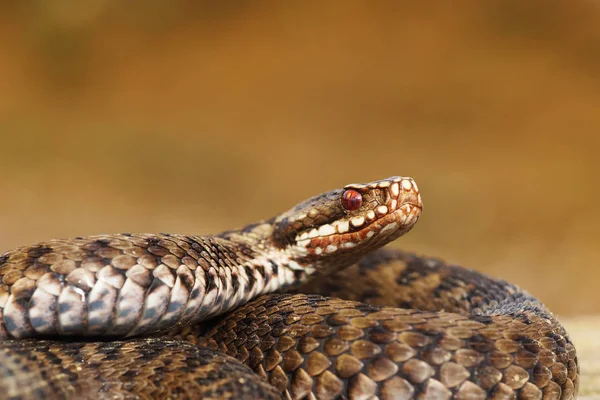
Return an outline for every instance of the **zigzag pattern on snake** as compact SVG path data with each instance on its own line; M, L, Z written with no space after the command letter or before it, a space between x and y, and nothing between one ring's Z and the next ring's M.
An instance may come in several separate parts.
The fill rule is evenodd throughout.
M365 184L353 184L312 198L271 219L213 236L122 234L57 240L9 251L0 257L0 393L11 399L105 398L110 399L198 398L389 399L511 399L568 399L577 397L579 369L575 349L563 327L540 302L514 285L456 266L402 252L378 249L413 228L422 210L421 196L413 179L394 177Z

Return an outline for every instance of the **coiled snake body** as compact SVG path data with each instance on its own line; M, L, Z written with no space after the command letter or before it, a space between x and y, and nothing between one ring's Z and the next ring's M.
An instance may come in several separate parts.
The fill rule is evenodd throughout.
M0 256L0 398L19 399L188 399L200 398L387 399L567 399L576 397L579 371L575 349L563 327L541 303L515 286L454 265L402 252L378 249L411 229L422 211L421 197L413 179L394 177L366 184L354 184L312 198L271 219L211 237L177 235L119 234L51 241L10 251Z

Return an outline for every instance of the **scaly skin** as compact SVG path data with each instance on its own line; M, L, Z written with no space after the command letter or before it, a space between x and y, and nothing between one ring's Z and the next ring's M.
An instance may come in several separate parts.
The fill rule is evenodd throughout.
M207 346L239 359L290 398L372 398L389 399L402 398L469 399L500 398L536 399L570 399L576 397L579 381L579 367L574 347L563 327L541 303L515 286L457 266L448 265L438 260L417 257L412 254L384 249L368 256L358 264L323 279L298 288L299 293L271 294L259 297L205 327L198 326L171 333L172 337Z
M368 253L409 231L417 221L422 207L420 195L412 179L393 177L366 185L356 184L316 196L274 218L215 236L194 236L171 234L125 234L105 235L49 241L7 252L0 257L0 339L53 336L93 336L128 337L159 332L184 324L196 323L225 312L259 295L290 287L349 266ZM349 193L360 200L355 208L347 209L342 197Z
M0 344L0 391L2 398L30 400L39 399L193 399L197 398L210 399L252 400L257 398L278 399L282 396L270 385L245 366L231 358L205 348L200 348L189 343L162 339L146 339L106 342L76 342L37 340L31 339L6 341Z
M389 179L365 185L352 185L313 198L272 219L212 237L172 235L114 235L49 242L12 251L0 257L0 302L3 318L0 337L80 336L66 340L6 340L0 343L0 391L15 399L48 398L285 398L481 398L568 399L577 396L578 366L575 350L563 328L541 303L515 286L465 269L405 253L375 250L413 228L422 207L419 193L411 179ZM85 336L127 337L145 334L155 337L101 342Z

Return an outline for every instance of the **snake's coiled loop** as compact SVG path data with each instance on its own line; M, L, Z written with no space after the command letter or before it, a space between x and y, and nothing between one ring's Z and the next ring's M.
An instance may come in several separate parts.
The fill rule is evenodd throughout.
M194 236L167 234L119 234L56 240L16 249L0 256L0 391L10 399L117 398L279 398L482 399L486 398L565 399L576 397L579 369L574 348L563 328L543 305L517 287L465 269L403 253L376 250L412 229L422 210L421 194L411 178L394 177L365 184L354 184L313 197L276 217L214 236Z

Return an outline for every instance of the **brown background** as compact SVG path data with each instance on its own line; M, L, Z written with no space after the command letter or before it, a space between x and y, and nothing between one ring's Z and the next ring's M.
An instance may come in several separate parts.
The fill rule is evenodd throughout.
M599 183L600 161L600 2L532 1L441 2L436 6L406 2L247 2L149 1L142 3L93 0L85 2L32 1L0 6L0 250L49 238L123 231L211 233L273 215L314 194L355 181L367 181L393 175L414 176L423 192L425 213L414 231L393 245L461 263L517 283L545 301L559 316L600 313Z

